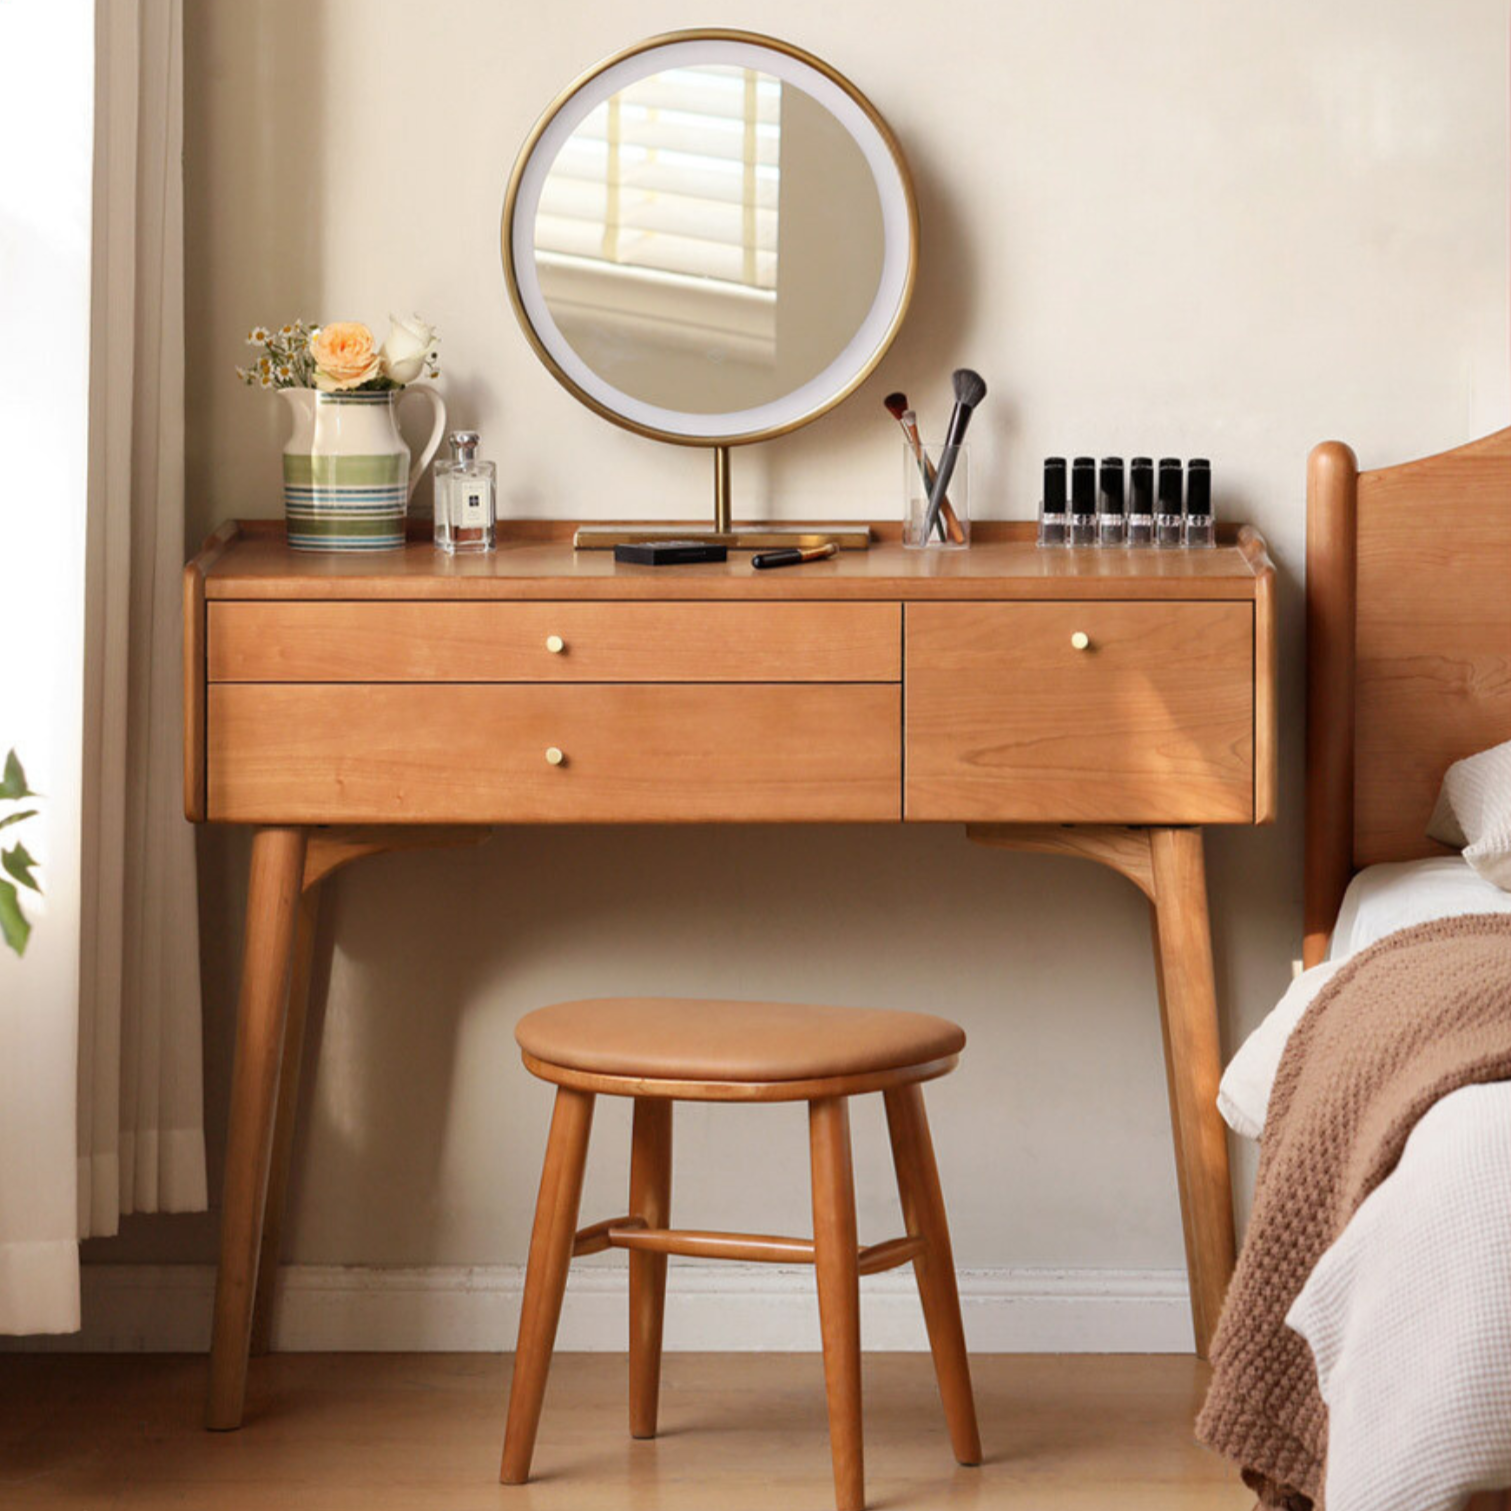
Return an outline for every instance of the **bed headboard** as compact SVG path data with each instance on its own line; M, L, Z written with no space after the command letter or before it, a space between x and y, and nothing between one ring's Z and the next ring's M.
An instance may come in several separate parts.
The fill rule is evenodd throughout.
M1450 762L1511 737L1511 428L1443 454L1361 474L1348 446L1331 441L1314 448L1308 464L1307 578L1307 746L1305 916L1307 965L1322 959L1347 881L1362 865L1443 853L1424 833L1444 771Z

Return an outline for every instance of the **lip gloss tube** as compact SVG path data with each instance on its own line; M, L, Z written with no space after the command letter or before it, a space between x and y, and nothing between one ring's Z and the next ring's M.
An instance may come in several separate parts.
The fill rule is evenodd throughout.
M1184 525L1182 491L1182 464L1178 458L1166 457L1159 461L1157 510L1155 520L1155 546L1163 549L1180 548L1184 542Z
M1089 457L1075 457L1072 467L1071 486L1070 546L1094 546L1097 542L1096 479L1094 458Z
M1125 483L1124 465L1122 457L1110 456L1102 459L1100 470L1098 544L1105 548L1118 548L1124 546L1126 539Z
M1068 545L1070 532L1068 524L1066 462L1064 457L1045 458L1043 474L1043 491L1040 510L1038 545L1047 548L1060 548Z
M1130 493L1126 544L1131 548L1148 547L1153 545L1155 528L1154 511L1154 464L1150 457L1134 457L1130 465Z
M1185 543L1188 548L1205 549L1215 546L1215 527L1211 501L1211 480L1210 461L1204 458L1192 458L1188 465L1185 534Z

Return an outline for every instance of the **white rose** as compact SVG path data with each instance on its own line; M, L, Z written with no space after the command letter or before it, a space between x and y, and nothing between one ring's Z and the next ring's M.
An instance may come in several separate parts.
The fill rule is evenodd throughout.
M383 375L398 384L407 384L421 375L435 343L435 328L417 316L403 319L390 315L391 327L380 354Z

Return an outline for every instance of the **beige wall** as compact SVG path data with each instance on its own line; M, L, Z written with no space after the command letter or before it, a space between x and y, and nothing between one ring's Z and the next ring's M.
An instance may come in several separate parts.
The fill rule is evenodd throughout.
M890 120L912 160L924 224L922 276L896 348L857 397L809 430L735 458L737 494L756 511L885 516L899 507L899 444L879 398L905 386L930 428L944 423L950 368L978 365L993 389L973 432L977 512L1004 518L1033 512L1038 458L1065 451L1211 455L1223 513L1257 520L1280 562L1285 615L1283 820L1274 830L1214 834L1209 847L1228 1050L1282 991L1299 944L1300 588L1304 455L1322 437L1348 437L1366 461L1394 460L1458 442L1507 420L1507 16L1502 0L1312 0L1019 3L961 0L946 12L895 3L710 2L695 17L787 35L850 74ZM298 1154L290 1253L306 1263L520 1263L549 1098L518 1066L512 1022L532 1005L579 995L662 990L941 1008L962 1020L972 1039L961 1072L932 1095L960 1261L973 1266L1178 1267L1182 1256L1144 907L1125 883L1075 862L976 851L953 829L504 831L483 850L378 859L335 882L329 1001ZM634 37L688 23L694 12L669 0L584 0L570 7L359 0L187 6L191 537L227 516L277 514L281 412L233 378L246 327L295 315L371 320L415 308L440 325L447 401L499 462L506 515L694 514L709 498L708 458L620 433L577 405L538 366L512 320L498 266L498 206L516 147L559 83ZM804 1230L802 1123L796 1114L687 1110L678 1202L686 1220ZM245 854L239 839L210 832L202 841L212 1160L220 1150ZM212 1252L207 1219L140 1221L95 1256L201 1258ZM627 1120L606 1107L585 1205L596 1216L621 1206ZM890 1225L882 1131L871 1108L857 1124L864 1230Z

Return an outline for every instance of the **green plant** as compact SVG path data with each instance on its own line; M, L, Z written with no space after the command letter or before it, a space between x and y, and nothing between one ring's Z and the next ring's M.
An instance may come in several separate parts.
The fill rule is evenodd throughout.
M32 926L22 911L17 884L41 895L41 888L33 873L38 863L18 839L10 848L0 849L0 866L11 880L0 878L0 937L19 956L24 954ZM14 749L7 755L0 781L0 805L12 806L26 799L38 796L28 786L25 773ZM37 815L35 807L0 815L0 830Z

